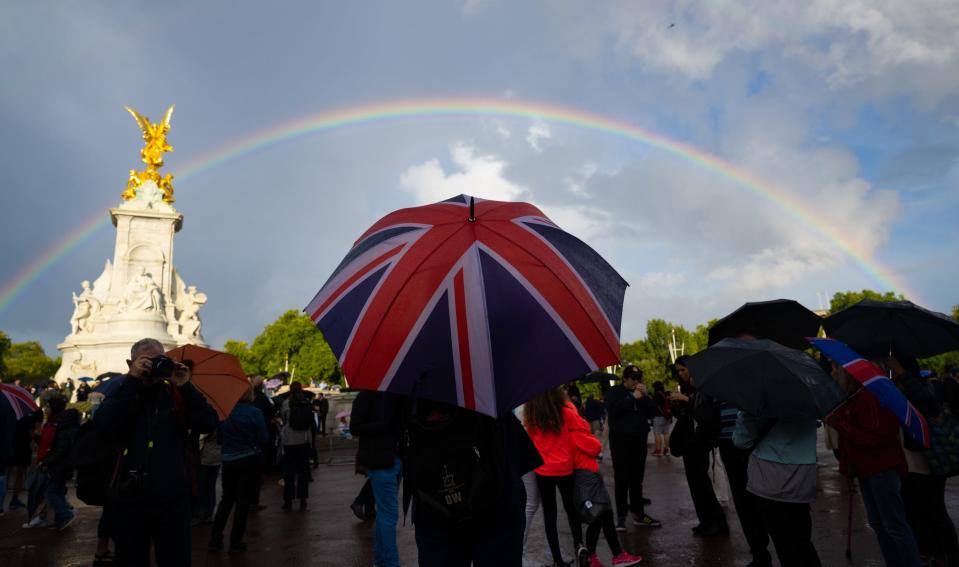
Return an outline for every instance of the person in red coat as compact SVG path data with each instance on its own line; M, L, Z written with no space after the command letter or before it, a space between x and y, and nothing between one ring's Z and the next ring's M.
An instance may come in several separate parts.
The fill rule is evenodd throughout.
M842 366L832 361L832 376L849 396L847 401L827 416L826 423L837 430L840 438L839 457L841 473L850 478L858 478L869 522L876 534L886 564L890 566L918 567L921 562L915 537L907 521L901 493L901 481L907 472L905 459L899 437L900 424L897 417L889 410L881 407L877 398L848 374Z

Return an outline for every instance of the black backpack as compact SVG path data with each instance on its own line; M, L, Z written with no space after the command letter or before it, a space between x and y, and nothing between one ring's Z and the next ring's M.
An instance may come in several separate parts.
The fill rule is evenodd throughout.
M117 447L105 441L98 434L91 419L80 426L80 428L72 448L69 460L76 470L76 497L87 505L96 506L102 506L107 498L107 488L117 463L119 452Z
M313 412L308 402L303 401L297 402L291 401L289 419L289 426L294 430L307 430L312 428L313 424Z
M438 516L441 520L455 524L485 517L499 504L503 483L501 476L500 456L495 449L496 425L493 420L470 411L458 409L443 419L425 421L414 417L408 425L407 475L419 507L426 507L425 512Z

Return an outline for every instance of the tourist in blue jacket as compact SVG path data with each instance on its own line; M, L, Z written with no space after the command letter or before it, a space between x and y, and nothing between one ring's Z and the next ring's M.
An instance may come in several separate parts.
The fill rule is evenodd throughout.
M209 546L210 551L220 551L223 546L223 532L228 518L235 504L229 551L234 553L243 551L247 548L243 540L249 508L254 500L261 468L261 446L270 439L262 411L253 404L254 394L251 387L234 407L227 419L221 423L217 432L217 439L221 446L222 478L222 497L214 518Z
M819 567L821 563L811 539L810 504L815 500L817 487L816 442L816 421L811 419L799 422L789 422L764 420L740 411L732 437L733 443L741 449L752 449L747 468L747 490L758 497L762 516L783 567Z

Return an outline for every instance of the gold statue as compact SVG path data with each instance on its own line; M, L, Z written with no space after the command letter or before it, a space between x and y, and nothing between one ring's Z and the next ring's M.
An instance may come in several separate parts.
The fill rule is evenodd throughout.
M175 200L173 195L172 174L161 176L158 170L164 165L163 154L173 151L173 147L168 144L166 139L175 105L171 105L166 112L161 122L153 123L130 107L125 107L137 122L143 132L143 139L146 143L141 152L142 161L148 166L142 171L131 170L126 189L121 195L125 201L136 198L136 191L139 186L148 180L152 180L164 192L163 201L171 205Z

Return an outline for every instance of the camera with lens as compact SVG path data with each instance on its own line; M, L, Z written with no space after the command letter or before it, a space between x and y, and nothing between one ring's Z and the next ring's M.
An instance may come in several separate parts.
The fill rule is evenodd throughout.
M168 357L163 355L162 355L151 358L152 368L149 375L149 377L158 379L167 378L174 374L176 367L174 361Z
M137 470L120 471L114 482L113 487L114 496L120 501L129 502L135 502L139 500L148 492L150 483L148 472Z

